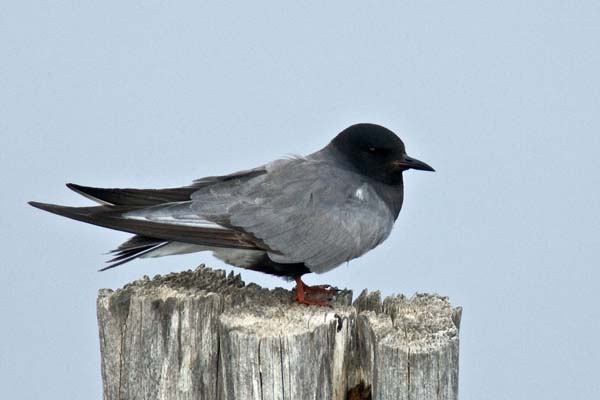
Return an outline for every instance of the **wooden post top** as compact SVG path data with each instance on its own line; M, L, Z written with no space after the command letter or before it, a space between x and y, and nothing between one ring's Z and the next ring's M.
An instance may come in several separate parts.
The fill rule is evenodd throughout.
M352 303L352 291L342 290L332 301L332 308L310 307L292 302L292 292L281 288L269 290L254 284L245 284L238 275L201 266L195 270L141 279L116 290L100 289L98 299L98 317L100 329L104 399L179 398L233 399L347 399L376 398L380 399L425 398L431 393L442 399L456 399L458 391L458 335L462 308L452 306L446 297L429 294L417 294L409 298L401 295L387 297L382 301L379 291L368 293L365 289Z

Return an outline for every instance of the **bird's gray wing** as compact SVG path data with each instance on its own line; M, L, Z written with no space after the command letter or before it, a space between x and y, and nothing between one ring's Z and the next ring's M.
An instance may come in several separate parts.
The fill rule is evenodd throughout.
M379 244L390 234L394 219L389 209L372 188L360 176L331 163L307 159L279 160L267 166L267 173L255 177L244 182L222 182L200 189L192 194L191 209L206 218L251 234L272 249L268 256L274 261L281 263L303 263L313 272L323 272L363 254Z
M192 193L200 188L215 184L221 182L241 182L266 173L265 165L256 168L247 170L239 171L231 174L219 176L211 176L197 179L190 185L181 187L158 189L111 188L101 188L85 186L69 183L66 185L72 190L98 203L105 205L114 205L144 207L153 206L175 202L189 201Z

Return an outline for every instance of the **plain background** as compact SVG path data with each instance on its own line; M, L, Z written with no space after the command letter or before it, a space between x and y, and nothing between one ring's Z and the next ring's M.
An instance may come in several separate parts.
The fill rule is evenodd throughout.
M101 398L101 386L95 303L98 288L116 288L138 277L192 268L201 263L223 266L207 254L139 261L103 274L96 272L107 258L102 253L115 247L127 235L60 218L25 205L28 199L74 205L91 203L64 188L65 181L107 187L165 187L189 184L195 178L252 167L290 153L306 154L319 149L344 127L359 121L378 122L397 132L406 142L408 153L435 166L437 173L407 172L405 205L390 239L374 251L323 276L308 276L308 283L329 283L359 291L365 287L391 293L438 292L462 307L460 391L462 399L591 399L600 397L599 301L600 189L600 3L596 1L492 2L409 1L345 2L215 2L103 1L3 2L0 6L0 135L2 287L0 294L0 399ZM241 271L243 279L271 287L292 285L273 277Z

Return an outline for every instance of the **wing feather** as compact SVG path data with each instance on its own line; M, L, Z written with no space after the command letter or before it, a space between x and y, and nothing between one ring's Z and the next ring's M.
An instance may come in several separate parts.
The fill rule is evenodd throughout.
M259 250L257 243L250 241L240 232L227 229L216 229L198 226L170 224L147 220L126 218L124 214L134 211L130 208L113 206L79 207L70 207L34 202L29 202L34 207L66 217L104 227L158 239L166 242L171 241L218 247Z
M268 173L249 180L240 185L231 185L226 182L200 189L192 194L192 210L211 220L225 220L233 227L250 233L276 252L269 252L269 256L273 261L281 263L304 263L314 272L323 272L363 254L379 244L390 234L394 219L391 211L372 188L358 175L326 162L304 159L294 159L270 168ZM360 196L355 195L360 188Z

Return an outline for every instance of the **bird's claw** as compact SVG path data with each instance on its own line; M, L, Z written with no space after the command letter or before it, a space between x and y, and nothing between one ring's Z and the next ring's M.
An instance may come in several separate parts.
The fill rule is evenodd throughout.
M310 305L314 305L326 307L331 307L329 302L333 297L340 290L330 285L318 285L310 286L305 284L300 277L295 277L296 283L294 301L295 301L301 304ZM317 298L307 298L307 294L317 294ZM325 300L322 296L326 296Z
M330 285L324 284L326 285L315 285L311 286L305 285L304 288L304 293L319 294L324 294L330 296L332 296L336 294L340 291L337 287L334 287Z

